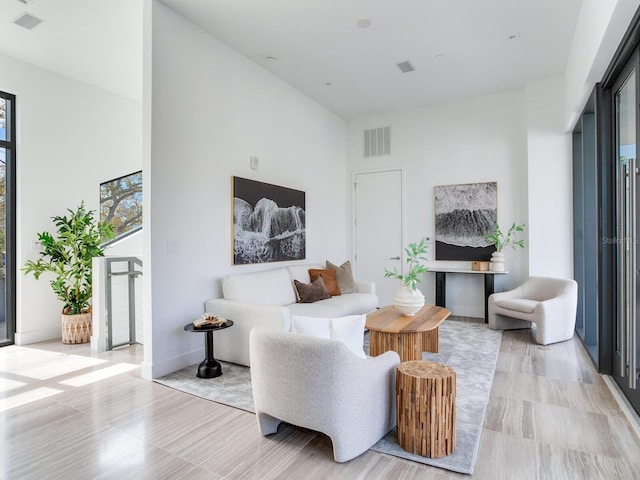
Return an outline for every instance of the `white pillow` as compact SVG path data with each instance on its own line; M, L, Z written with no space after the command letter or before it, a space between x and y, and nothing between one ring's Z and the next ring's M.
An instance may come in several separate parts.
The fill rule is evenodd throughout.
M291 332L311 336L336 340L341 342L347 346L352 353L361 358L367 358L363 349L366 315L355 315L333 318L309 317L295 315L291 317Z
M329 339L331 338L331 327L329 318L328 318L297 316L291 316L291 332L304 335Z
M331 338L342 342L357 356L361 358L367 358L363 349L366 315L353 315L349 316L341 317L331 319Z

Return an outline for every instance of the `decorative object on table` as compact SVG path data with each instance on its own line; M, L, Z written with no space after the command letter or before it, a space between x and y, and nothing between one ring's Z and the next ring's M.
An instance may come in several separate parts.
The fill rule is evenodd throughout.
M56 237L46 231L38 234L38 239L42 249L38 261L28 260L22 270L27 274L33 274L37 280L44 273L52 273L56 277L49 282L58 299L63 302L62 317L62 342L71 344L88 342L92 333L91 299L92 295L92 257L104 256L104 249L99 245L113 237L112 227L103 222L99 222L94 219L94 211L87 211L82 201L75 211L68 209L69 216L58 216L52 217L57 230Z
M492 182L439 186L434 187L435 201L435 231L436 249L435 256L436 260L488 261L494 249L490 242L486 240L486 235L490 233L497 220L497 182Z
M472 264L472 270L475 271L489 271L490 263L489 261L473 261Z
M504 234L497 223L496 223L492 232L484 237L494 245L496 250L492 255L490 267L490 271L505 271L503 249L506 247L510 247L516 250L517 247L524 248L524 239L516 239L516 236L524 231L525 224L517 224L514 222L509 229L506 234Z
M194 328L209 327L219 327L226 324L227 320L221 317L205 313L202 317L193 321Z
M233 265L252 264L304 259L306 255L306 233L305 192L252 180L232 176L233 216Z
M415 315L424 305L424 296L421 291L417 289L417 285L421 280L423 274L429 269L422 262L428 261L425 255L427 251L427 245L423 239L417 243L411 243L405 250L408 267L408 273L405 275L398 273L396 268L392 271L385 269L385 278L395 278L401 280L403 284L395 294L393 300L394 304L399 311L406 315Z
M432 458L441 458L454 453L456 440L455 422L456 418L455 404L456 394L456 373L453 368L436 362L417 360L402 363L397 369L396 384L397 422L397 439L400 446L409 452Z
M190 323L184 326L184 330L188 332L203 332L206 334L205 341L205 358L199 365L197 369L197 377L202 378L215 378L222 375L222 366L214 357L213 333L233 326L233 321L229 320L225 320L224 323L217 324L203 325L196 328L195 325L196 321Z

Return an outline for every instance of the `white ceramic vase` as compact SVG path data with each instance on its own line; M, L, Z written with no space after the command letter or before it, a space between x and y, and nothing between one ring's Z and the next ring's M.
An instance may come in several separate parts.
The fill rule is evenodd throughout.
M490 266L490 271L494 271L499 272L505 271L504 256L503 252L499 251L495 251L492 255Z
M425 301L424 296L419 289L415 289L415 290L408 286L402 285L397 291L393 297L393 301L395 308L405 315L415 315L424 305Z

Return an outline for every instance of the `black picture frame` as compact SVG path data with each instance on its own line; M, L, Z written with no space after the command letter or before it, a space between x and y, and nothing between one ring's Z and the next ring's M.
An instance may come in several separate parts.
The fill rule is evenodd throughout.
M497 182L464 184L438 186L434 187L436 260L483 261L489 261L496 247L484 238L492 232L497 221Z
M233 265L254 264L306 259L306 203L305 192L299 190L234 176L232 180L233 242Z

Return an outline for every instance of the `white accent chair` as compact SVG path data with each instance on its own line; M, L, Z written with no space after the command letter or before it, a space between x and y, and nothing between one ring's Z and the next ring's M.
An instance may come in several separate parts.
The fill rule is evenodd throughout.
M251 377L255 410L260 431L265 436L276 432L279 424L283 422L321 432L331 438L335 462L345 462L363 453L391 430L396 425L395 404L395 371L400 362L398 353L390 351L376 357L358 358L341 341L270 330L255 326L250 334Z
M488 324L491 329L510 329L531 328L531 321L537 325L536 339L537 343L544 345L568 340L572 338L575 329L577 305L577 284L574 280L548 277L530 277L525 283L515 289L510 291L492 294L489 298L488 305Z

